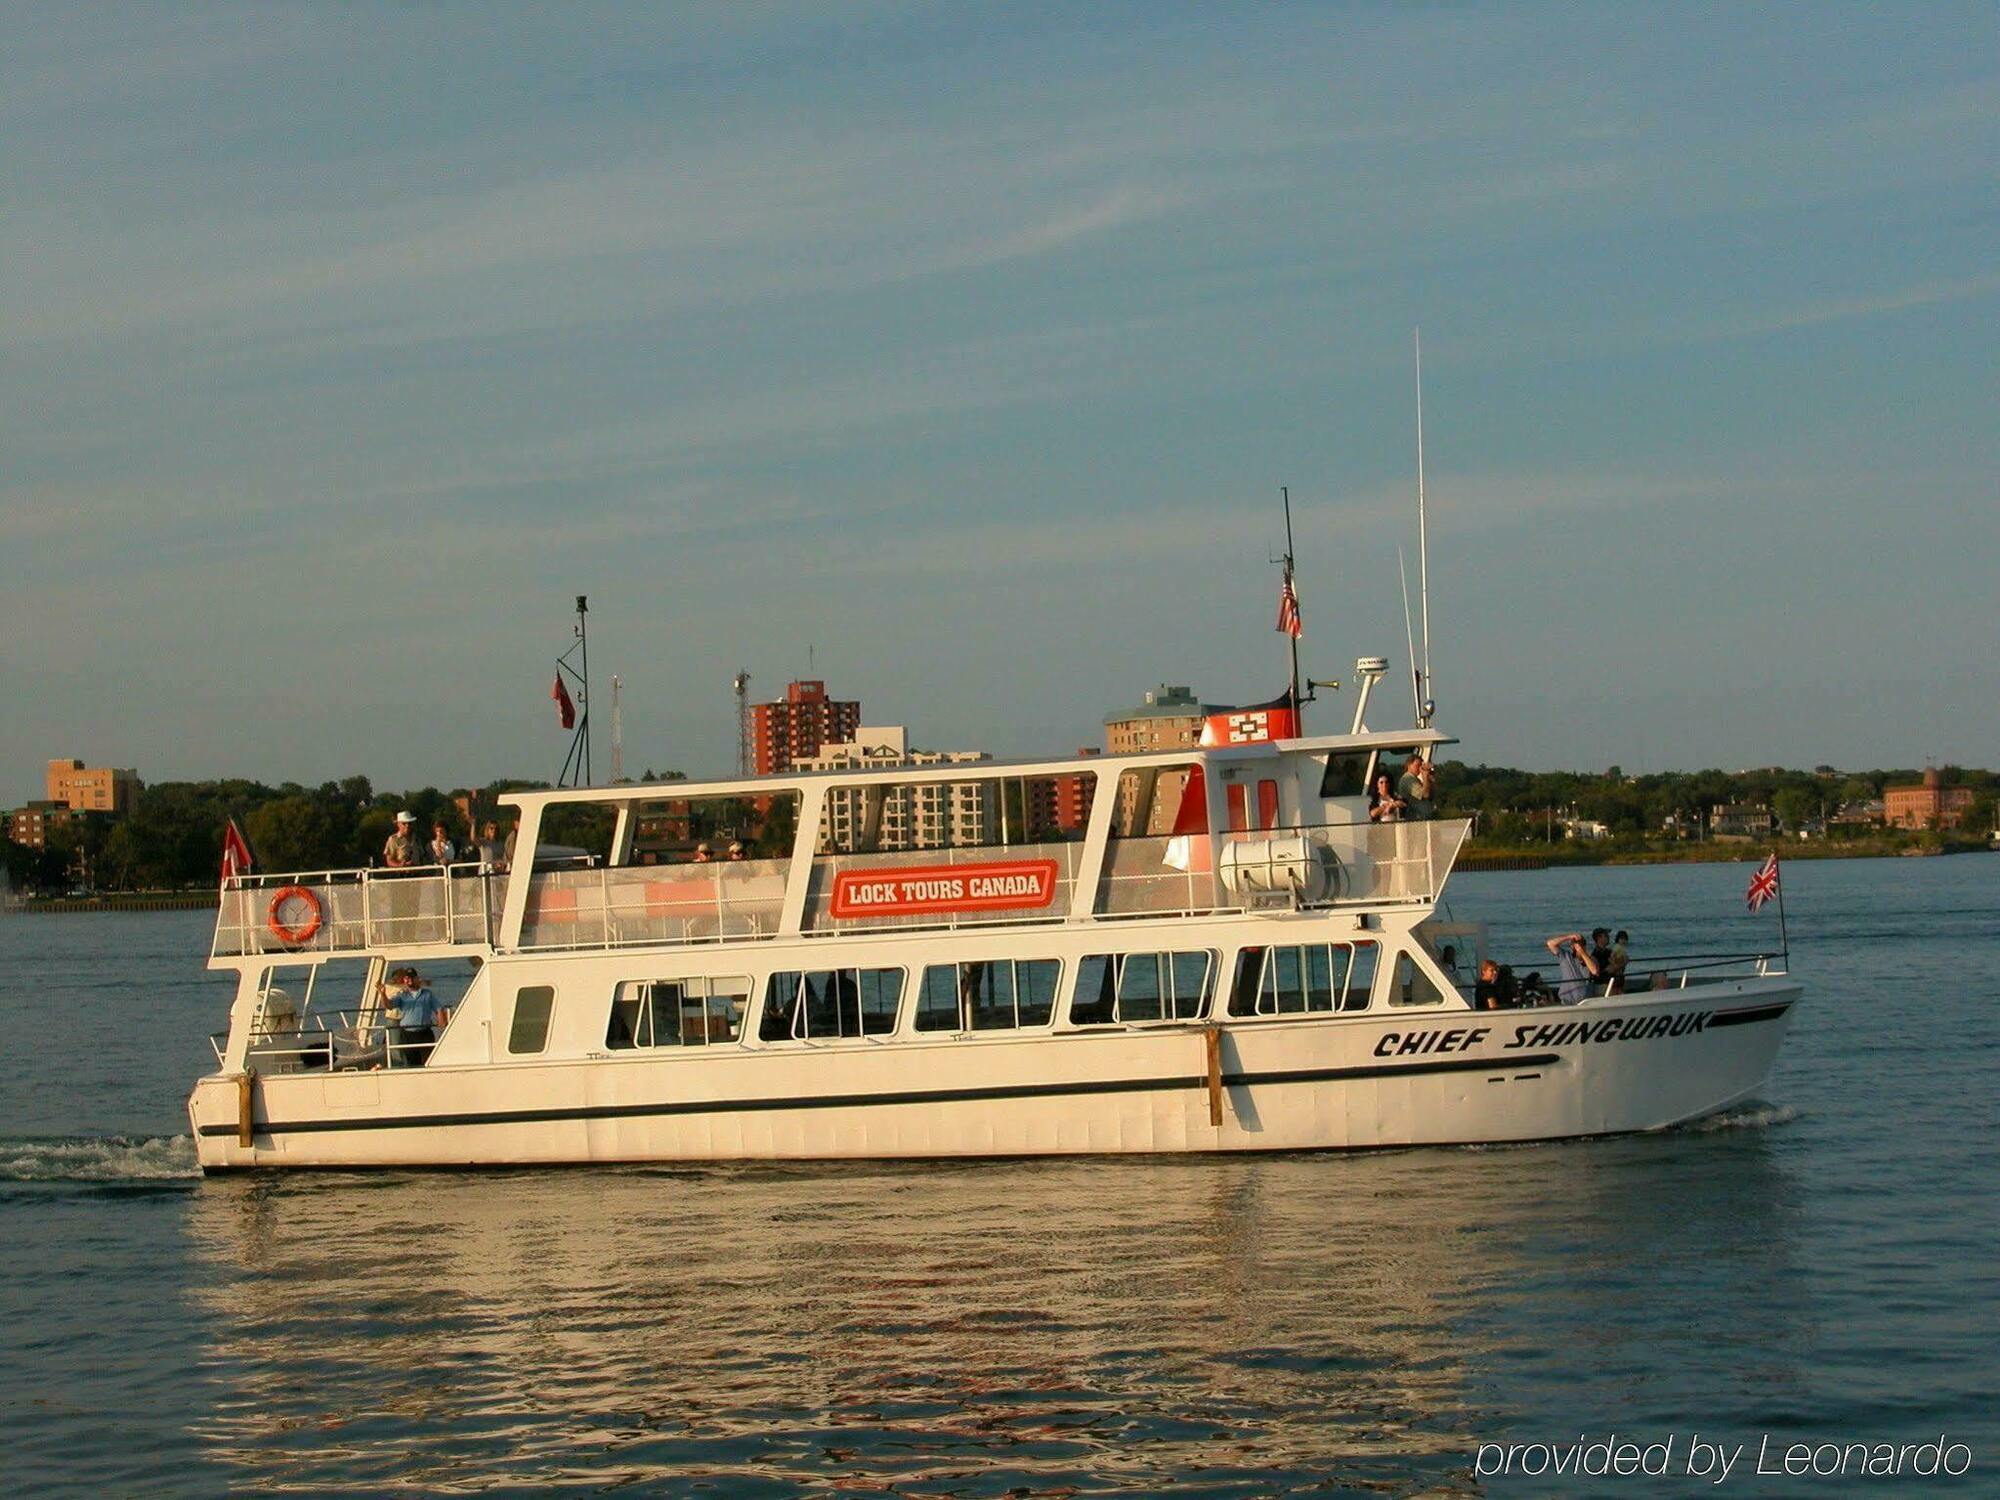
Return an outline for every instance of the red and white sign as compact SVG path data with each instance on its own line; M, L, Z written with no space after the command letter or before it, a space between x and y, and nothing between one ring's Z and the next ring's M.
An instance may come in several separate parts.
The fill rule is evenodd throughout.
M835 876L829 914L836 919L1047 908L1053 903L1058 871L1054 859L949 866L897 867L842 871Z

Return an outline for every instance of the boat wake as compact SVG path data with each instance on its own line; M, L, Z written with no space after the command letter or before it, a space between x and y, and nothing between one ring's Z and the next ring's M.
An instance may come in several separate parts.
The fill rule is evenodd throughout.
M0 1140L0 1182L65 1182L98 1183L149 1182L199 1178L200 1172L191 1137L184 1135L165 1137L82 1137Z
M1752 1102L1722 1111L1689 1123L1681 1128L1691 1132L1702 1133L1744 1129L1751 1130L1769 1129L1791 1123L1800 1116L1796 1106Z

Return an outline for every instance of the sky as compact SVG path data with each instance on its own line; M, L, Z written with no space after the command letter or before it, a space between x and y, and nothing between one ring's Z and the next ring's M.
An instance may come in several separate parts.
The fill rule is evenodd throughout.
M137 767L148 781L236 775L311 783L359 772L386 788L555 775L567 748L548 694L577 593L589 595L598 776L609 773L609 676L622 678L625 767L725 774L734 762L733 672L760 698L809 673L924 746L1042 756L1101 742L1103 717L1165 680L1224 704L1281 692L1286 660L1275 622L1281 484L1292 493L1307 675L1351 681L1357 654L1395 662L1371 721L1409 722L1399 545L1416 561L1413 330L1422 327L1434 697L1467 760L1550 768L2000 763L1998 344L2000 340L2000 27L1992 6L950 5L830 4L0 8L0 802L36 797L50 756ZM1345 728L1344 688L1308 724Z

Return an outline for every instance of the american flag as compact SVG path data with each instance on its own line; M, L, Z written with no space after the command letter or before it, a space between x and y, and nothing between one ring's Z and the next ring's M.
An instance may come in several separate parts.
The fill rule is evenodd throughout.
M1287 571L1283 581L1276 630L1295 638L1302 636L1302 623L1299 606L1291 576Z
M1748 909L1754 913L1778 894L1779 887L1779 865L1777 856L1774 851L1764 864L1751 878L1746 895Z

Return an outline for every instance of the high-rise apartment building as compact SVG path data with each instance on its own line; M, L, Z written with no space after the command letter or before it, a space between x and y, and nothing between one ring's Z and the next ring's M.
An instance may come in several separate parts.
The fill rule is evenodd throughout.
M991 841L998 813L994 783L984 780L960 783L932 782L832 788L816 845L821 852L917 850L981 846ZM799 763L796 769L826 771L982 762L989 757L981 751L926 751L909 749L903 726L859 727L850 741L826 745L817 756Z
M1105 716L1106 748L1112 754L1142 752L1197 745L1206 717L1213 710L1200 703L1186 685L1162 685L1146 693L1143 705Z
M760 775L782 773L820 754L824 746L851 741L860 727L860 703L856 700L829 699L823 680L801 680L788 683L784 699L751 706L753 769Z
M128 814L135 808L141 785L135 769L90 768L78 759L55 759L48 762L46 777L46 800L80 811L108 812L119 817Z

